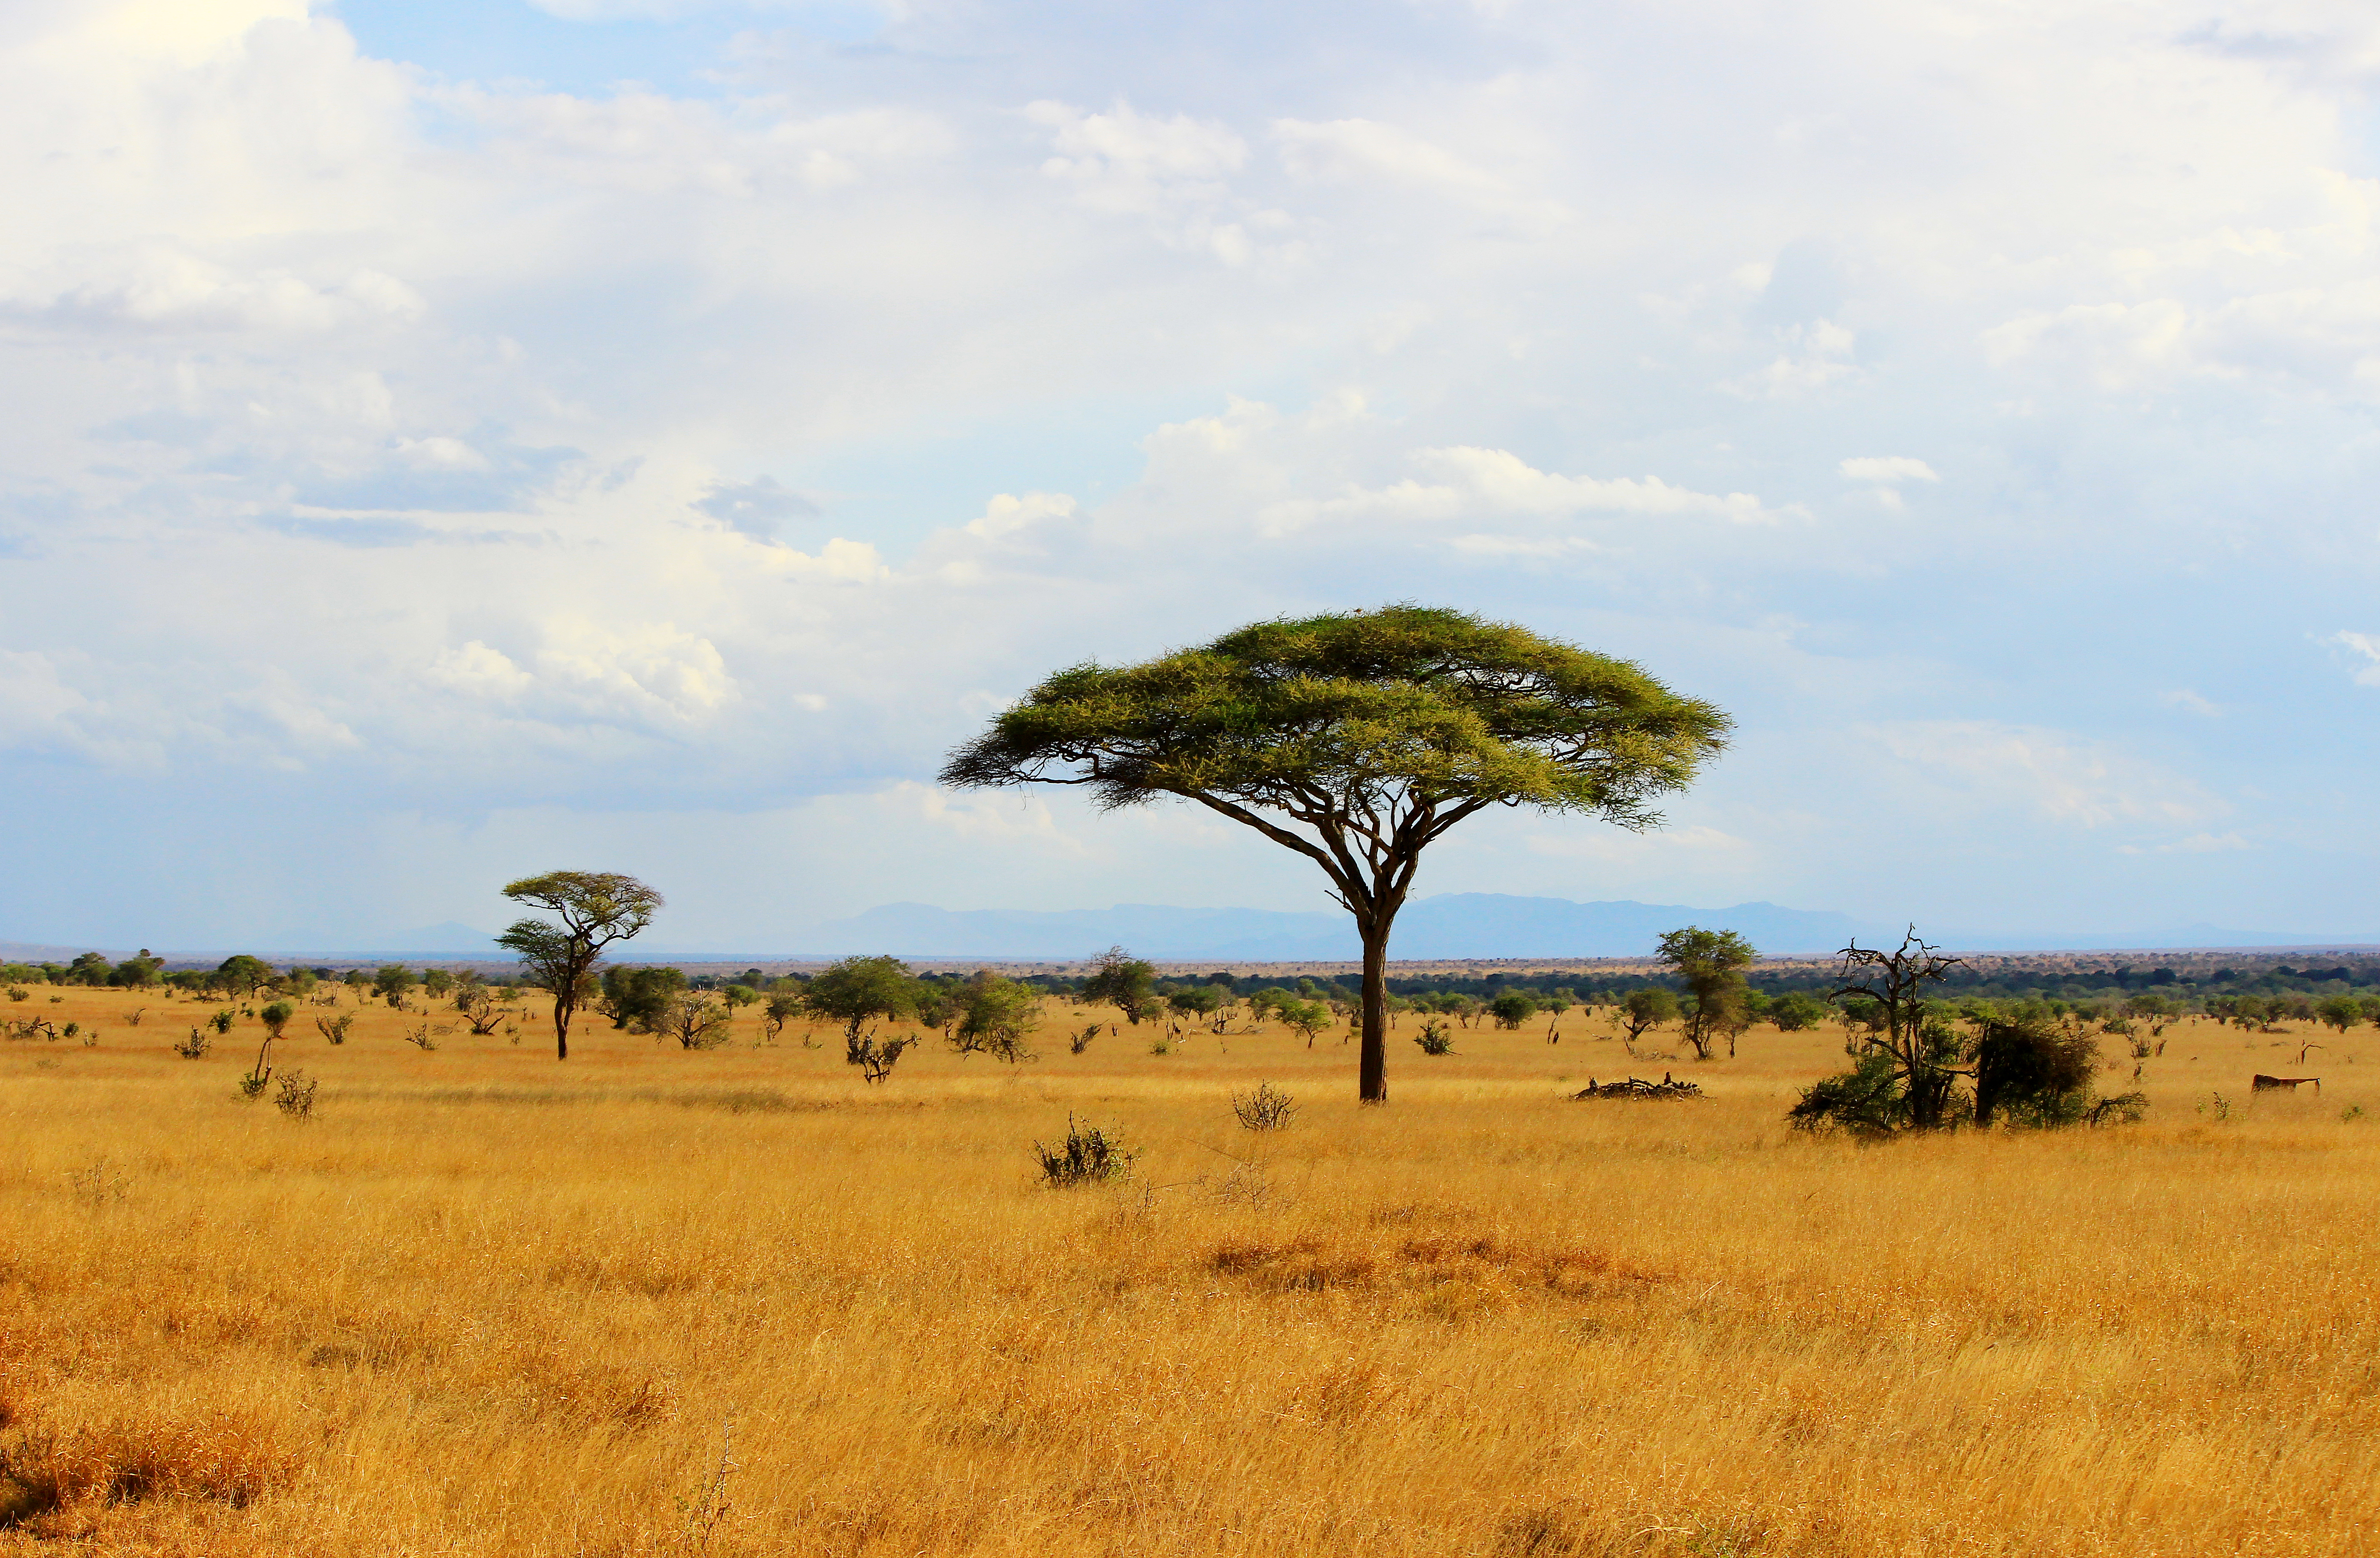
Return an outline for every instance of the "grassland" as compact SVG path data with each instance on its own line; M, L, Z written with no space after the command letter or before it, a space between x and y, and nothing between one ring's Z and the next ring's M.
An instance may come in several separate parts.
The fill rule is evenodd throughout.
M310 1122L238 1097L254 1021L195 1061L170 1049L212 1006L115 991L37 989L6 1014L98 1025L100 1039L0 1045L8 1149L0 1165L0 1551L238 1554L2359 1553L2380 1540L2380 1042L2365 1028L2313 1057L2323 1095L2250 1098L2252 1071L2291 1071L2304 1038L2180 1024L2142 1079L2154 1108L2141 1126L2046 1136L1976 1132L1874 1148L1791 1137L1779 1119L1797 1085L1841 1063L1839 1034L1749 1033L1740 1060L1690 1068L1710 1097L1689 1104L1571 1103L1566 1092L1632 1069L1618 1045L1572 1017L1563 1042L1465 1029L1448 1058L1396 1044L1388 1109L1355 1107L1350 1051L1267 1032L1155 1055L1130 1026L1074 1057L1051 1026L1038 1063L1010 1069L924 1048L878 1090L791 1029L778 1045L686 1053L593 1025L558 1065L543 1032L402 1044L419 1019L369 1007L335 1049L301 1015L278 1057L322 1081ZM1120 1128L1142 1153L1130 1183L1059 1193L1035 1184L1028 1148L1072 1117ZM1263 1078L1305 1102L1293 1128L1264 1138L1236 1129L1226 1094Z

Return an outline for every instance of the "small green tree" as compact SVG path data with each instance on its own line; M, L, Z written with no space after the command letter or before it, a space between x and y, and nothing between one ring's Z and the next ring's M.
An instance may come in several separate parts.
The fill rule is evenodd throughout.
M443 998L454 986L454 975L450 971L441 968L425 969L421 983L426 996L433 999Z
M1625 1035L1623 1044L1633 1057L1634 1043L1649 1031L1681 1017L1681 1007L1674 993L1662 986L1646 986L1629 993L1621 1004L1621 1021Z
M1390 933L1427 847L1465 819L1496 805L1575 813L1636 829L1656 824L1652 798L1683 786L1722 744L1729 719L1711 705L1675 694L1633 665L1451 610L1403 606L1255 624L1200 646L1125 670L1082 664L1049 678L948 760L941 778L954 788L1051 783L1088 786L1110 810L1168 796L1196 803L1314 861L1356 924L1363 949L1358 1094L1365 1103L1386 1102L1386 967Z
M1211 1017L1225 1003L1225 993L1210 985L1189 985L1172 992L1166 999L1171 1010L1187 1019L1202 1021Z
M2342 1033L2364 1020L2364 1002L2352 995L2338 994L2325 998L2316 1008L2317 1016L2323 1023Z
M847 1064L863 1064L876 1023L914 1014L918 996L917 983L905 963L890 956L844 958L813 978L802 993L803 1009L811 1016L843 1024L845 1036Z
M392 1007L401 1006L408 993L417 983L417 977L407 966L400 964L380 966L375 975L371 992Z
M215 971L216 981L225 989L241 996L250 997L273 978L273 970L261 960L251 955L237 954L225 960Z
M560 924L526 917L516 922L495 939L516 954L525 968L552 996L558 1058L566 1059L571 1018L592 992L594 969L608 946L639 934L665 904L661 894L635 878L620 874L554 872L515 881L502 890L515 901L551 912Z
M1519 991L1507 991L1496 996L1488 1008L1498 1026L1506 1030L1517 1030L1536 1014L1539 1005L1530 994Z
M1133 958L1119 945L1099 955L1081 988L1085 999L1116 1005L1130 1024L1136 1025L1158 1008L1154 965Z
M1308 1048L1312 1048L1318 1033L1332 1024L1334 1015L1324 1002L1305 1000L1287 996L1276 1004L1275 1008L1283 1023L1302 1034Z
M1777 997L1769 1005L1767 1019L1782 1032L1799 1032L1818 1027L1828 1019L1828 1009L1825 1002L1805 992L1794 991Z
M614 1027L638 1033L659 1033L662 1020L673 1001L687 990L688 981L681 969L661 966L613 966L603 971L599 984L601 1007L613 1020Z
M1757 954L1749 942L1735 931L1711 931L1689 926L1662 935L1656 957L1678 974L1692 998L1683 1033L1698 1059L1709 1059L1717 1038L1726 1036L1733 1058L1736 1038L1745 1022L1748 988L1742 971L1755 960Z
M952 997L959 1014L948 1040L954 1051L962 1055L982 1053L1011 1064L1036 1058L1025 1044L1026 1037L1039 1024L1041 994L1033 987L987 971L978 973L959 988Z

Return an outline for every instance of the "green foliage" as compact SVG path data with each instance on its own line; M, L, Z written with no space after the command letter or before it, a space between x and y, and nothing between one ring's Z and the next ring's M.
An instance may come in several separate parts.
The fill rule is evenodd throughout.
M1415 1042L1427 1056L1445 1056L1452 1053L1452 1039L1442 1023L1433 1021L1425 1022Z
M212 1014L207 1021L218 1034L228 1034L235 1020L235 1013L229 1008L221 1008Z
M1172 992L1167 998L1169 1008L1183 1016L1199 1019L1208 1018L1221 1008L1227 998L1225 993L1210 985L1190 985Z
M2323 1023L2341 1033L2365 1020L2365 1008L2363 999L2342 994L2330 996L2321 1001L2316 1008L2316 1014Z
M1746 1000L1748 990L1742 970L1755 961L1756 950L1738 933L1689 926L1664 934L1658 940L1657 958L1682 980L1691 996L1683 1035L1699 1058L1709 1059L1716 1039L1726 1036L1732 1055L1735 1036L1748 1021Z
M262 1007L258 1015L272 1038L277 1039L297 1012L296 1005L285 1000L278 1000Z
M1819 1135L1839 1129L1864 1137L1887 1136L1907 1122L1904 1079L1893 1057L1882 1050L1872 1050L1859 1057L1852 1070L1824 1079L1804 1091L1787 1116L1793 1128Z
M614 1028L640 1033L658 1033L670 1003L687 989L686 975L675 967L614 967L604 970L600 981L601 1006L613 1020Z
M963 1055L980 1053L1012 1064L1037 1058L1023 1041L1038 1023L1042 997L1035 988L985 971L971 978L954 996L960 1017L949 1040L953 1050Z
M225 959L214 972L213 984L235 994L250 996L273 978L273 972L268 964L252 955L239 954Z
M727 1043L732 1034L732 1012L719 996L709 991L681 990L672 995L650 1024L650 1030L658 1035L674 1040L685 1049L703 1051Z
M1781 1031L1795 1032L1815 1028L1825 1021L1828 1014L1827 1003L1805 992L1791 992L1773 1000L1768 1007L1766 1017Z
M113 967L104 955L95 952L85 952L74 958L58 983L89 985L104 985Z
M1133 958L1119 945L1099 955L1080 988L1085 999L1115 1005L1130 1023L1136 1025L1158 1008L1153 964Z
M392 1007L401 1006L408 994L418 982L417 977L408 966L402 964L381 965L374 975L371 989L373 995L383 999Z
M730 1008L737 1009L759 1003L760 996L759 991L748 985L740 983L727 984L721 993Z
M1536 1002L1528 993L1511 991L1498 996L1488 1007L1499 1027L1507 1030L1516 1030L1535 1015L1538 1008Z
M2043 1021L2017 1020L1985 1024L1974 1045L1973 1119L1985 1127L2003 1115L2015 1125L2055 1128L2078 1122L2091 1111L2088 1087L2096 1073L2100 1056L2095 1042L2076 1031L2062 1029Z
M914 1015L919 992L917 983L905 963L890 956L844 958L813 978L802 994L802 1005L806 1014L844 1025L848 1063L861 1064L862 1044L877 1022Z
M137 956L117 964L108 972L105 983L115 987L147 988L162 982L163 960L153 956L144 948Z
M1631 1045L1647 1032L1665 1023L1678 1020L1681 1015L1681 1007L1674 993L1661 986L1648 986L1631 992L1621 1003L1623 1027Z
M1310 1049L1318 1032L1331 1025L1334 1015L1323 1002L1305 1000L1286 996L1274 1004L1274 1009L1282 1022L1301 1033Z
M444 997L454 987L455 976L449 970L434 968L424 971L421 983L425 995L433 999Z

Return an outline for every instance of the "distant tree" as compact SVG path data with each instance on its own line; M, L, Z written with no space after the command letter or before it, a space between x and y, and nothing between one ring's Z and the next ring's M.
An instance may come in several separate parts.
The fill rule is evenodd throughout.
M288 1001L277 1000L261 1008L257 1014L264 1025L271 1039L279 1039L289 1021L296 1016L296 1006Z
M1496 996L1488 1008L1500 1028L1515 1031L1534 1016L1538 1008L1537 1001L1528 993L1518 991L1507 991Z
M1176 989L1168 996L1167 1004L1172 1010L1184 1017L1196 1021L1204 1021L1222 1007L1228 998L1226 993L1209 984L1194 984Z
M948 1041L958 1054L982 1053L1012 1064L1036 1058L1024 1041L1040 1021L1041 995L1036 988L986 971L976 975L955 992L952 997L959 1015Z
M382 998L391 1007L399 1007L417 982L417 977L408 966L402 964L382 965L377 970L371 988L374 995Z
M273 970L261 960L246 953L226 958L214 972L216 982L227 990L244 996L251 996L273 977Z
M1742 972L1758 957L1750 943L1736 931L1714 931L1690 926L1664 934L1658 940L1657 957L1681 978L1692 997L1683 1033L1698 1059L1709 1059L1715 1040L1726 1036L1733 1058L1736 1038L1746 1021L1748 987Z
M162 975L163 960L154 956L145 948L135 957L118 963L107 973L107 984L121 987L143 988L159 984Z
M613 1019L614 1027L638 1033L658 1033L670 1004L688 989L688 980L682 971L674 967L648 966L614 966L604 970L599 983L601 1007Z
M722 992L722 996L731 1008L739 1009L758 1003L760 998L759 991L751 985L740 983L733 983L725 986Z
M1547 992L1541 1000L1544 1008L1558 1019L1572 1007L1579 1004L1579 998L1574 990L1565 986L1558 986Z
M708 991L682 990L668 998L650 1027L656 1034L675 1040L683 1048L692 1050L709 1049L725 1044L731 1036L732 1013L718 995Z
M91 985L105 985L114 967L104 955L97 952L85 952L74 958L57 983Z
M764 1035L773 1045L781 1035L785 1023L802 1012L802 996L797 989L773 990L767 995L763 1007L762 1024Z
M1168 795L1195 802L1315 861L1356 922L1364 954L1358 1096L1385 1103L1386 966L1390 932L1427 846L1466 818L1495 805L1583 813L1636 829L1658 822L1650 799L1684 785L1722 744L1729 719L1711 705L1676 695L1633 665L1448 610L1404 606L1257 624L1130 670L1083 664L1049 678L945 764L942 782L963 787L1056 783L1087 785L1110 810Z
M2315 1012L2324 1024L2342 1033L2364 1020L2364 1001L2351 995L2339 994L2331 996L2320 1001Z
M1633 1056L1634 1043L1649 1031L1680 1017L1681 1008L1675 994L1664 986L1645 986L1632 992L1621 1002L1621 1021L1625 1034L1624 1044Z
M608 946L640 934L665 902L658 892L633 877L617 874L555 872L511 882L502 891L515 901L552 913L560 924L526 917L516 921L495 939L517 955L524 966L552 996L558 1058L566 1059L570 1021L591 990L593 971Z
M1794 991L1775 998L1769 1005L1767 1019L1782 1032L1797 1032L1817 1027L1827 1020L1828 1009L1826 1003L1806 992Z
M450 970L432 968L425 971L422 979L422 986L427 996L432 999L443 998L454 986L454 976Z
M1332 1024L1333 1015L1328 1006L1322 1002L1301 999L1293 996L1287 996L1276 1004L1275 1008L1283 1023L1304 1035L1307 1047L1311 1048L1319 1031Z
M1115 1005L1134 1026L1156 1010L1159 1004L1155 984L1155 969L1151 963L1133 958L1119 945L1099 955L1080 988L1085 999Z
M918 996L918 984L905 962L888 956L844 958L814 977L802 993L803 1008L810 1016L842 1024L846 1041L846 1061L862 1065L876 1024L914 1014Z

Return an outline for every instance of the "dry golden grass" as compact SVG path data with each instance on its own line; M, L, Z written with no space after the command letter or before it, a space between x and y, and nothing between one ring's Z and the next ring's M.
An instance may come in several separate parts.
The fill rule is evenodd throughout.
M102 1041L0 1045L9 1142L0 1219L0 1550L212 1554L2357 1553L2380 1545L2380 1039L2331 1040L2322 1097L2249 1097L2252 1071L2291 1071L2301 1040L2185 1025L2143 1079L2155 1107L2141 1127L2047 1136L1971 1134L1872 1148L1792 1138L1779 1119L1796 1084L1841 1063L1839 1037L1754 1032L1740 1061L1687 1067L1712 1094L1702 1104L1570 1103L1565 1091L1632 1068L1572 1016L1564 1044L1464 1030L1454 1057L1429 1060L1399 1036L1389 1109L1356 1108L1349 1051L1271 1033L1154 1057L1133 1028L1020 1069L920 1050L880 1090L798 1040L690 1055L591 1024L565 1067L540 1028L417 1052L378 1007L334 1050L299 1017L279 1058L322 1079L319 1117L301 1124L237 1094L256 1023L194 1062L169 1050L207 1004L37 988L26 1011L101 1026ZM1029 1144L1062 1133L1069 1115L1119 1128L1143 1150L1134 1182L1061 1193L1033 1183ZM1301 1096L1298 1122L1269 1139L1236 1129L1225 1095L1262 1078Z

